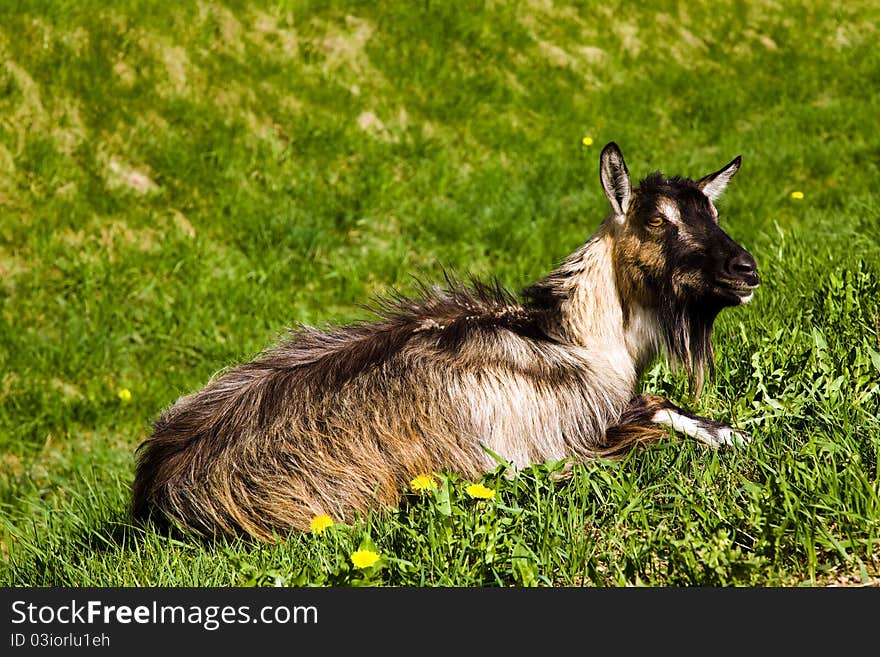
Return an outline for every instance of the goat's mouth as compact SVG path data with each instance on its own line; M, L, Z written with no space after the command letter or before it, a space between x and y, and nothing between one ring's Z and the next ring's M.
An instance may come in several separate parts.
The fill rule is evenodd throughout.
M735 298L739 304L747 303L751 300L755 290L759 287L760 282L758 276L755 275L748 280L738 279L729 279L725 278L716 280L718 287L726 294Z

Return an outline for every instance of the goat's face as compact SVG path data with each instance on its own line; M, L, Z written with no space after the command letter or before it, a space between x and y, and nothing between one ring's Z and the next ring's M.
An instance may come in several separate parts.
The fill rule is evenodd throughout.
M623 158L616 144L610 143L602 152L600 169L602 184L611 206L610 224L613 232L615 269L625 297L650 306L667 303L702 307L709 311L749 302L759 281L755 259L720 228L714 203L738 169L742 160L738 157L723 168L697 181L677 177L667 178L658 173L650 175L633 191Z

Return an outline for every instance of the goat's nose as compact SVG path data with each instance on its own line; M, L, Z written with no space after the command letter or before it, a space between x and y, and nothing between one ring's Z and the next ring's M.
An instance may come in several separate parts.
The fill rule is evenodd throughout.
M753 257L748 253L744 251L729 259L726 264L727 273L733 277L737 278L751 285L757 285L759 281L757 270L757 265Z

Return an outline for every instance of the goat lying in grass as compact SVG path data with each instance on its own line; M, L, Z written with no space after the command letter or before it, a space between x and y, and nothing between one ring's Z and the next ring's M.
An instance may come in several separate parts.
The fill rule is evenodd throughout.
M594 235L550 274L528 287L519 299L496 285L450 283L448 289L425 288L420 299L395 298L379 309L379 320L326 331L300 327L279 345L213 379L202 389L179 400L156 421L154 434L140 446L132 505L136 517L155 515L206 535L247 533L266 541L309 526L311 517L324 513L344 522L374 504L393 504L409 481L420 473L447 470L475 478L496 465L488 450L519 466L554 459L621 455L636 445L666 436L669 427L714 446L748 440L745 433L688 413L661 397L636 394L641 373L663 351L684 368L697 391L713 362L711 329L720 309L748 302L759 282L754 259L720 228L714 203L740 166L740 158L700 180L651 174L634 190L620 149L612 142L601 151L600 179L612 211Z

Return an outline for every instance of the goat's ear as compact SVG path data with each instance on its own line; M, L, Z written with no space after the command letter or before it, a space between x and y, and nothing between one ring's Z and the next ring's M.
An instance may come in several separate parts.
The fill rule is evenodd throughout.
M741 165L741 156L737 156L734 160L721 169L704 177L697 182L698 186L709 199L714 202L719 198L727 186L729 182L739 169Z
M616 143L610 142L603 148L600 158L600 179L605 194L611 206L613 215L618 222L622 222L628 209L631 195L631 183L628 170L621 152Z

